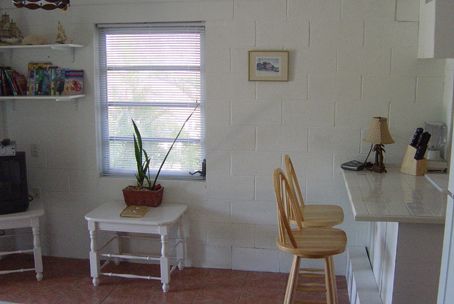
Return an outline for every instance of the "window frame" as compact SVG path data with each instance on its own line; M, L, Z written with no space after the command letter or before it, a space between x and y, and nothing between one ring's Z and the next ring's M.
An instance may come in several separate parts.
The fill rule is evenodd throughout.
M112 139L122 141L132 142L132 132L130 137L119 136L109 136L109 107L142 106L150 107L181 108L186 108L193 109L196 105L196 101L192 102L176 102L172 103L160 102L108 102L108 86L107 73L112 70L121 71L129 71L133 70L142 71L149 71L172 70L182 71L195 70L200 72L200 101L198 99L200 115L200 128L201 132L199 140L178 139L178 142L190 142L199 143L201 151L200 167L195 170L202 170L202 161L206 159L205 135L206 129L205 106L205 78L205 26L204 22L162 22L158 23L138 23L116 24L96 24L97 32L97 65L98 71L97 80L98 84L97 88L100 107L100 132L101 136L100 168L102 176L134 176L136 169L112 168L109 158L110 142ZM140 66L140 68L135 68L138 66L130 66L125 69L117 68L109 68L107 65L106 33L101 32L111 30L121 32L122 30L129 31L136 28L138 33L150 28L160 28L158 27L170 28L174 27L179 28L194 28L194 33L200 33L200 63L199 67L189 68L180 66L181 69L175 69L175 66ZM160 174L160 179L193 180L206 180L206 175L191 175L182 171L172 172L162 170ZM166 138L166 140L161 140L150 138L143 136L143 142L171 142L174 138ZM152 176L156 173L154 169L149 171ZM104 51L104 55L100 54Z

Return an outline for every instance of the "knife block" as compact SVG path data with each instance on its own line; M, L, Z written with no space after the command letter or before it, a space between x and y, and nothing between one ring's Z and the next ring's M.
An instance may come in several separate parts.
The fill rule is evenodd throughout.
M414 159L415 154L417 149L412 146L408 145L402 162L400 171L403 173L411 175L420 176L424 175L426 173L427 169L427 162L426 158L419 160Z

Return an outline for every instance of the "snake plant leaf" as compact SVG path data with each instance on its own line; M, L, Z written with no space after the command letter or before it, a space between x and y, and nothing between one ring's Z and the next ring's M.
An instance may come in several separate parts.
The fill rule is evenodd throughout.
M140 172L139 168L142 162L142 154L140 149L135 135L133 135L134 143L135 156L138 169Z
M143 150L142 139L140 132L137 126L134 121L133 119L132 121L133 125L135 134L133 134L134 144L134 149L136 161L137 171L136 178L138 187L143 187L143 183L145 178L147 178L148 184L149 182L147 175L149 162L148 158L149 159L145 151ZM147 161L148 159L148 164L145 168L145 163L143 163L143 159L142 155L144 151L146 157L145 161Z
M134 137L135 155L139 166L139 163L142 164L142 153L143 149L142 142L142 138L139 129L133 119L132 121L133 125L135 134L133 135Z
M160 166L154 179L153 183L151 187L152 190L155 189L156 184L162 168L166 161L175 144L184 128L186 124L190 119L193 115L195 111L196 111L200 104L197 102L196 101L196 105L190 114L186 119L180 129L173 141L164 158L160 165Z
M148 155L146 151L147 150L143 150L144 156L145 156L145 160L143 168L144 175L145 180L147 181L148 187L149 188L151 187L150 174L149 167L151 162L151 158Z
M134 129L135 134L137 137L137 141L139 145L139 149L142 151L143 150L142 143L142 138L139 130L134 120L132 118L132 121Z

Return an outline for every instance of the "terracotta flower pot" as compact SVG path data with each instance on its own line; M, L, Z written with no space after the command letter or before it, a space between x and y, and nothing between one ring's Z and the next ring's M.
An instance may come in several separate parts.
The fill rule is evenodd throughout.
M160 205L162 201L164 188L159 185L159 190L152 190L145 188L139 188L135 186L129 186L123 189L123 194L126 205L141 205L153 207L156 207Z

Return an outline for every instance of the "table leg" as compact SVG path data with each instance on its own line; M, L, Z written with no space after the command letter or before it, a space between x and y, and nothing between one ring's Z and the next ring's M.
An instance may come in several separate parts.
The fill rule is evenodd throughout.
M163 292L168 292L169 288L169 276L170 278L169 272L170 272L168 259L167 254L167 235L165 234L161 234L161 251L160 266L161 278L162 288Z
M42 255L40 241L39 219L34 219L34 223L32 224L33 242L33 246L35 270L36 274L36 280L41 281L43 277L43 270Z
M89 230L90 240L90 252L89 256L90 260L90 269L92 280L94 286L98 286L99 282L99 269L100 265L99 256L96 250L96 232L93 228Z
M116 232L116 238L114 242L115 249L115 253L119 255L122 253L121 240L121 234L120 232ZM114 258L114 261L115 265L119 265L120 263L120 258Z
M186 242L184 233L183 220L184 219L180 219L178 223L178 241L180 242L176 248L176 252L179 270L183 270L185 264L186 258Z

